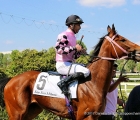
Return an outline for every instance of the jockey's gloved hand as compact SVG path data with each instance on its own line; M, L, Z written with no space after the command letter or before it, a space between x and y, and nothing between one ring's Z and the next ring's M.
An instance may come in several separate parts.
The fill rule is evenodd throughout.
M80 54L85 55L87 54L86 49L82 49L80 52Z

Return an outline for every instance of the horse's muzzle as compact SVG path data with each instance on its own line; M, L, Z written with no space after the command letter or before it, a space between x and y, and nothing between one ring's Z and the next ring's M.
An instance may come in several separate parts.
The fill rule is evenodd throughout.
M128 55L128 59L134 60L139 62L140 60L140 51L132 51L134 52L130 52Z

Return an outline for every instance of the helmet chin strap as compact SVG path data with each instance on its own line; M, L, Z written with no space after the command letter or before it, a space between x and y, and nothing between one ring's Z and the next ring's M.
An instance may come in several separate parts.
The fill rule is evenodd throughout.
M72 31L76 34L75 29L74 31L75 25L76 24L72 24L72 26L70 27Z

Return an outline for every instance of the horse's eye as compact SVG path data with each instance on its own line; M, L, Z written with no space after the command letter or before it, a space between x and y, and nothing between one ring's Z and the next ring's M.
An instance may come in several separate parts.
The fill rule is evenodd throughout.
M127 40L123 39L119 41L124 42Z

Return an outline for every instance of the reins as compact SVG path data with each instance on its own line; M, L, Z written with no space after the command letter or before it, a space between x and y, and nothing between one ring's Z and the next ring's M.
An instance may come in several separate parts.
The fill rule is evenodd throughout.
M119 84L119 86L121 97L123 102L125 103L125 101L122 94L121 84ZM121 77L123 73L124 67L128 61L127 59L123 66L120 73L119 78Z

